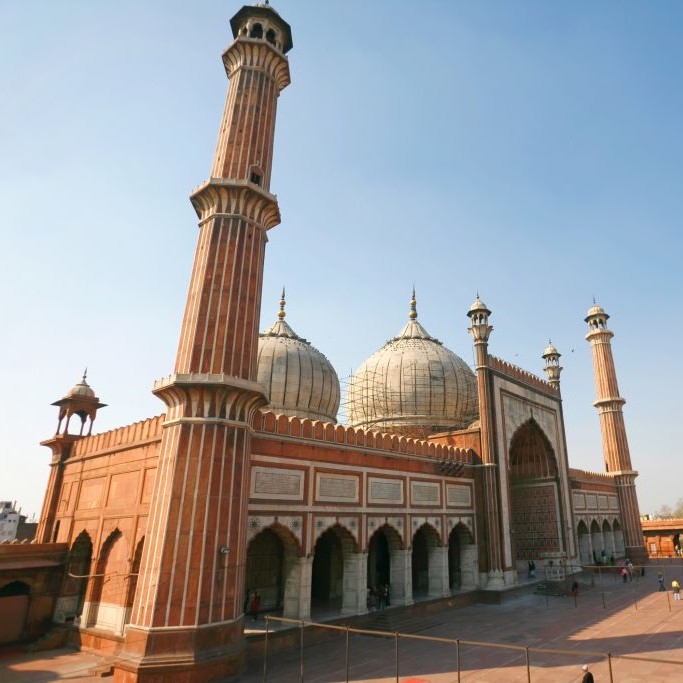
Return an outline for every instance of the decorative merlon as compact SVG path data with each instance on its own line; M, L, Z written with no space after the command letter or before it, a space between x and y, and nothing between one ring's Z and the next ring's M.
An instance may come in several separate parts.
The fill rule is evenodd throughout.
M161 439L163 422L165 418L163 414L115 429L83 438L75 443L71 457L87 455L120 448L130 448L141 442L147 442Z
M253 428L257 432L308 440L320 441L341 446L350 446L356 448L371 449L470 464L474 462L474 454L472 450L425 441L401 435L383 433L332 423L286 416L270 412L256 411Z
M522 382L530 386L555 395L560 395L559 387L555 386L549 382L517 366L513 365L494 356L489 356L488 360L490 368L500 374Z

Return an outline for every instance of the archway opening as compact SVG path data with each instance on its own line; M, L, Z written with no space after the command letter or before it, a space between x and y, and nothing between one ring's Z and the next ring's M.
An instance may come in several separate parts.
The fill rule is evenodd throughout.
M512 438L509 452L510 474L513 556L516 561L518 572L528 572L528 561L559 555L562 550L558 496L558 471L555 455L549 441L536 421L532 418L517 429Z
M374 595L378 595L381 587L391 584L390 555L389 541L384 531L379 530L371 538L368 550L367 573L367 585Z
M345 613L356 613L363 599L359 594L359 560L357 543L350 531L338 523L322 532L316 542L311 571L311 612L330 613L341 611ZM345 587L345 575L349 585ZM364 586L361 591L366 592Z
M144 548L144 535L137 544L131 567L131 572L128 578L126 593L126 600L125 605L126 611L124 621L125 624L129 623L131 619L132 609L137 586L143 548Z
M449 586L451 592L473 587L475 583L475 569L474 564L476 557L476 550L473 537L469 529L463 524L459 523L450 531L448 543L448 564Z
M435 555L439 544L439 538L435 529L424 523L415 533L412 540L411 556L412 566L412 591L413 599L426 597L432 595L437 596L442 594L443 590L438 584L438 580L441 573L440 569L446 570L444 566L440 568Z
M24 633L24 628L29 607L30 595L30 587L27 583L20 581L13 581L0 588L0 644L6 644L21 640Z
M584 522L580 521L577 527L577 533L579 549L580 562L583 566L592 564L591 549L591 541L588 528Z
M604 519L602 526L602 534L603 546L600 552L600 556L599 558L600 564L605 565L612 563L615 555L614 536L612 529L608 521Z
M103 545L97 565L90 600L90 608L88 612L87 625L99 629L118 633L122 632L126 613L126 585L129 578L127 545L120 530L116 529L108 537Z
M625 544L624 539L623 532L620 525L618 520L614 520L612 528L613 532L614 545L615 551L615 558L623 558L625 555Z
M591 557L591 562L594 564L598 564L601 553L603 549L603 541L601 528L596 520L592 520L590 528L591 548L592 552Z
M70 550L64 580L55 611L55 621L70 623L80 619L85 607L91 569L92 557L92 542L88 533L84 529L76 538Z
M316 543L312 569L311 594L312 610L314 605L317 609L340 609L343 590L343 555L340 539L332 529L328 529L320 537Z
M248 546L247 553L245 581L245 594L244 613L250 613L251 609L250 605L255 593L259 595L258 605L260 610L273 610L282 606L284 598L284 559L285 555L284 544L278 535L271 528L266 528L253 538Z

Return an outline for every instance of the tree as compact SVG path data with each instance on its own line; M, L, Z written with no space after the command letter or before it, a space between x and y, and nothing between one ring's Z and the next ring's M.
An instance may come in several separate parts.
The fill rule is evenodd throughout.
M683 518L683 498L680 498L673 508L669 505L665 504L655 511L654 518L664 519L677 518Z

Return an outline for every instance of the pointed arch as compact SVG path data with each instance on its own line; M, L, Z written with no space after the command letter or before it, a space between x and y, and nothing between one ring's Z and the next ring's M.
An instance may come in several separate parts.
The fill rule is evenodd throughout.
M558 468L556 456L548 438L536 420L532 417L519 426L512 436L508 456L510 479L511 526L512 548L518 571L526 573L528 569L528 561L538 559L542 553L555 553L562 550L558 479Z
M355 576L358 572L357 560L359 551L355 536L344 526L338 522L322 530L316 539L311 572L311 610L340 611L344 613L355 613L357 609L357 591L347 590L349 582L345 577Z
M577 536L579 548L579 556L581 565L588 565L592 564L591 536L588 527L582 519L577 526Z
M615 551L614 536L612 528L608 520L604 519L602 525L602 533L603 547L601 551L600 564L606 564L609 562L609 558L614 557Z
M623 558L625 555L625 545L623 531L620 523L618 519L615 519L612 526L613 530L613 534L615 551L615 558Z
M477 552L474 538L469 528L459 521L450 531L448 539L448 581L450 591L468 590L476 587L476 564Z
M330 531L333 531L338 537L347 552L354 553L359 551L359 545L355 534L347 527L339 522L335 522L335 523L323 528L317 529L315 537L313 541L313 546L315 546L319 539L325 534Z
M96 569L89 598L90 603L87 612L86 626L118 633L122 633L125 618L126 586L129 576L128 546L122 533L118 527L112 530L104 542L96 565Z
M425 522L418 527L413 535L411 543L412 577L412 586L413 598L435 595L439 596L442 592L436 584L437 580L437 574L442 574L443 567L439 567L438 556L438 550L441 546L439 534L431 524Z
M514 431L509 448L510 476L514 479L551 479L556 477L558 473L557 463L554 452L549 440L535 418L530 418Z
M145 538L144 536L137 542L132 561L130 572L126 586L126 595L125 606L126 610L124 620L124 624L129 623L131 616L137 585L143 549L144 547Z
M293 566L300 558L301 550L298 540L288 528L276 522L259 531L255 536L250 539L247 547L244 597L244 611L248 613L251 597L257 592L260 598L260 610L266 611L281 609L287 600L287 580Z
M64 623L79 622L87 604L86 599L87 593L90 586L90 579L93 549L92 539L86 530L82 530L75 538L69 550L64 580L56 603L54 620L58 623Z

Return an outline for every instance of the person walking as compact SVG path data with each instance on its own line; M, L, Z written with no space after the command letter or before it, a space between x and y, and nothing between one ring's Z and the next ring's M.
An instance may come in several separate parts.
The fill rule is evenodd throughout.
M581 683L594 683L594 678L592 673L591 673L587 664L585 664L580 668L582 668L583 674L581 681Z
M664 577L663 573L660 570L658 573L658 582L659 586L658 591L661 592L665 592Z
M671 584L674 597L674 600L680 601L680 585L678 580L674 579Z
M254 591L251 601L250 608L250 613L252 621L257 621L261 600L259 591Z

